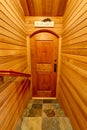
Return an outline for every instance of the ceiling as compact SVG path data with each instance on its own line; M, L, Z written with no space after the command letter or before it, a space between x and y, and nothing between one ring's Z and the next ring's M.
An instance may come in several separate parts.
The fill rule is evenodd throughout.
M63 16L67 2L67 0L20 0L25 14L25 16Z

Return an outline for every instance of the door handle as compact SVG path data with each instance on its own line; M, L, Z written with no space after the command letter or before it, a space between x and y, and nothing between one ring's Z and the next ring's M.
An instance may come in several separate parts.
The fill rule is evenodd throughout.
M54 72L56 72L57 66L57 64L54 64Z

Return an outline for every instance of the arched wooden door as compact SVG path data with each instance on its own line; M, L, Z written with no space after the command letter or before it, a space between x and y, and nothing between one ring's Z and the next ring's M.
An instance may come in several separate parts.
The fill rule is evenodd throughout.
M33 92L32 96L35 97L55 97L56 93L56 88L57 72L57 64L58 58L57 60L58 54L58 38L54 35L50 33L46 32L40 32L42 33L35 34L35 35L31 37L31 62L32 78L32 94Z

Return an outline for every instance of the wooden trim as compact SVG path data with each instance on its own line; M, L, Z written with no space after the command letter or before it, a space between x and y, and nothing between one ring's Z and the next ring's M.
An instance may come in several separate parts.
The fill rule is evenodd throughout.
M31 75L31 56L30 43L30 37L28 36L26 36L26 40L27 48L27 59L28 67L28 71Z
M36 34L39 33L43 32L47 32L52 34L56 36L58 38L60 37L54 32L50 30L46 29L42 29L37 31L36 31L31 34L30 37L30 38Z
M58 59L57 68L58 66L57 75L57 80L56 93L56 97L58 100L59 96L59 86L60 76L60 72L61 60L61 48L62 38L60 36L58 42L59 42L58 45L59 43L58 52Z

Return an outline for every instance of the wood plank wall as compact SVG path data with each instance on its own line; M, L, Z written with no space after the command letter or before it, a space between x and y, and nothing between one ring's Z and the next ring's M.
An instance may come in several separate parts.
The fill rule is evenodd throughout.
M1 10L0 14L1 18L0 22L1 26L0 33L1 31L0 42L0 67L1 71L3 69L9 70L10 69L21 72L25 71L25 70L27 67L26 46L26 38L25 31L24 14L22 8L19 2L19 0L9 0L11 1L7 0L2 0L0 6Z
M17 78L3 89L3 91L0 91L0 130L14 130L15 127L17 122L21 116L25 106L26 106L27 103L29 98L30 98L29 92L30 92L29 84L30 85L29 79L28 79L21 77L22 78Z
M30 16L32 17L27 16L25 17L26 27L26 34L29 35L30 35L35 32L43 29L44 31L44 29L47 30L53 31L55 33L59 36L61 35L62 29L62 17L36 17ZM41 21L47 18L48 18L50 18L53 22L54 20L54 28L40 28L34 27L34 21Z
M0 15L1 19L0 20L0 42L0 70L12 70L22 72L28 72L27 65L26 39L25 28L24 15L20 2L20 0L1 0L0 3L0 10L1 8ZM29 79L21 77L21 78L18 77L12 82L8 85L8 83L2 90L0 85L0 130L14 130L15 126L23 111L29 98L30 96L31 98L31 94L29 86ZM8 79L7 77L6 79Z
M63 21L63 26L62 41L62 45L61 64L61 70L60 79L59 98L61 103L65 110L67 114L70 118L73 125L74 130L87 130L87 1L85 0L68 0L68 2L64 16Z

